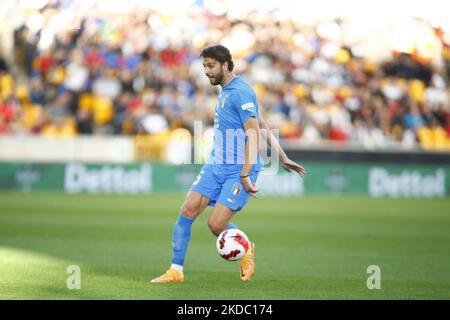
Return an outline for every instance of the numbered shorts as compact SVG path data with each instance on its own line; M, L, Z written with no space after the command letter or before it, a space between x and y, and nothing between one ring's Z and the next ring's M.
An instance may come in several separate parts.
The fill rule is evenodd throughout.
M204 166L189 190L197 192L211 200L208 206L214 206L217 202L229 208L234 211L240 211L245 205L248 202L250 195L246 192L241 183L240 172L229 174L222 174L217 170L213 170L212 166ZM250 175L251 180L255 185L259 172L255 171L252 171Z

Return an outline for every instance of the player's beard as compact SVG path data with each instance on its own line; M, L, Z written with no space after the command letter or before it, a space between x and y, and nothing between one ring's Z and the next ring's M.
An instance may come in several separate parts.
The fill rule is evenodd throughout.
M221 70L219 74L218 74L212 78L209 78L210 80L211 85L218 85L222 83L224 76L224 72Z

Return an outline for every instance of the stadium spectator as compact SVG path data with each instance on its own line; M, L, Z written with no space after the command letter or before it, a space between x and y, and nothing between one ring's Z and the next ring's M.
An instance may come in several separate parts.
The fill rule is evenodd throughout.
M209 12L190 11L181 19L170 19L149 11L117 16L100 13L94 10L81 19L75 16L58 27L55 16L63 15L65 8L55 5L41 9L40 14L46 17L38 30L25 24L15 31L17 63L23 66L30 78L29 86L21 88L27 99L17 97L18 87L0 59L1 89L0 111L0 132L17 132L44 133L45 123L51 127L67 127L66 134L146 134L183 127L191 130L195 119L211 125L215 94L205 81L199 58L199 48L222 39L236 58L236 71L253 84L268 124L279 129L282 138L311 143L330 140L340 144L359 143L369 148L391 146L397 142L413 148L417 142L427 149L450 149L450 107L448 67L448 45L438 29L436 36L442 44L443 70L439 69L414 54L394 53L392 59L381 65L376 65L340 40L323 37L316 27L304 27L289 19L280 19L273 13L263 14L252 12L242 19L225 15L212 17ZM6 112L6 104L15 106L13 118L10 111ZM64 112L65 122L54 116ZM37 115L42 112L48 114L45 121ZM439 132L430 140L428 132ZM61 107L62 96L66 99Z

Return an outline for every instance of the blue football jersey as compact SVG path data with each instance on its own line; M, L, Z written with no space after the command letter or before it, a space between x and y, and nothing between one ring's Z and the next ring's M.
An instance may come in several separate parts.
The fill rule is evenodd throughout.
M244 81L241 77L235 76L231 81L224 86L218 98L218 102L215 108L214 123L214 140L211 154L210 163L217 165L228 171L238 171L242 169L242 166L245 162L245 145L247 140L244 125L251 116L258 120L259 113L256 95L254 91L249 84ZM260 171L262 166L262 160L258 153L257 162L253 167L251 171Z

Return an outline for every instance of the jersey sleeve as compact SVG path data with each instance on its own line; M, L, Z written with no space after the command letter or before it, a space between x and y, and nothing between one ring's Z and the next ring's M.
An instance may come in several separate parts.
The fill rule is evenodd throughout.
M234 107L240 118L242 124L245 124L250 117L257 119L259 115L258 104L255 97L253 93L249 91L238 91L232 95L232 100Z

